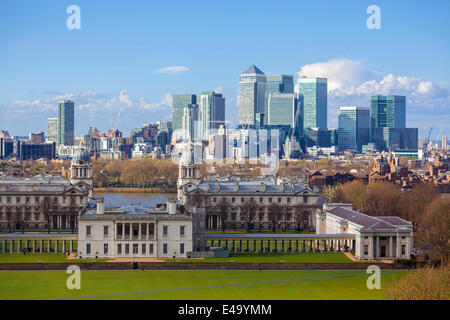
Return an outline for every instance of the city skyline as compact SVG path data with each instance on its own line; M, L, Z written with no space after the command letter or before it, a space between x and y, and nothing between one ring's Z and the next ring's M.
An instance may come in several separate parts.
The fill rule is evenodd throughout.
M324 8L317 8L310 4L287 2L275 8L267 2L248 2L211 3L210 8L194 2L189 5L189 9L208 14L218 9L222 15L213 19L206 14L203 23L184 15L188 5L178 1L172 10L165 10L166 4L150 4L136 0L135 5L77 2L81 9L82 22L80 30L68 30L64 24L68 16L65 10L70 3L66 1L56 4L44 1L38 6L24 6L19 2L2 4L2 32L6 49L0 53L0 59L5 62L0 78L2 93L0 100L0 119L9 119L1 124L3 129L21 137L29 132L46 131L47 118L56 117L57 100L69 99L75 102L75 135L85 133L90 126L97 126L102 132L111 128L116 114L120 112L118 128L125 132L147 123L171 119L172 95L193 92L215 91L222 94L226 100L227 121L238 124L238 110L237 103L239 74L253 63L269 74L282 74L293 75L295 84L300 76L328 78L328 127L337 128L339 107L347 105L370 106L370 95L406 95L406 127L419 127L419 136L426 136L431 126L436 134L442 125L449 122L449 89L448 72L440 65L449 59L448 22L445 16L450 4L444 1L434 3L433 8L425 4L379 1L382 14L382 30L368 30L365 24L367 17L365 10L370 3L355 2L356 5L342 8L336 3L328 2ZM230 19L275 19L270 25L261 25L258 30L229 25ZM209 41L200 51L198 37L207 38L215 34L219 41ZM301 30L320 18L321 27ZM449 135L449 128L444 128L442 135ZM64 55L58 48L64 43ZM249 14L256 10L258 18ZM182 53L174 47L183 46ZM204 23L209 23L211 28L204 28ZM106 14L103 6L110 7ZM278 25L276 21L287 22ZM389 42L389 52L385 51Z

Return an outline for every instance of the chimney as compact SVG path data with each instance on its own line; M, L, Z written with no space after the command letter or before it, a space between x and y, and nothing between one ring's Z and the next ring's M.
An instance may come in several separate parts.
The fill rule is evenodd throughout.
M168 199L167 202L167 206L168 214L173 215L175 215L177 211L177 203L175 199Z
M102 197L98 197L97 200L97 214L104 214L105 208L104 202L104 198Z

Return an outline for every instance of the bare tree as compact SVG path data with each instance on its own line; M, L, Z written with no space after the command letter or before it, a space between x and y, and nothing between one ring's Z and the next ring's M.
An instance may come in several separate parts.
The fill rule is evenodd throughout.
M272 232L276 232L277 230L279 218L280 206L278 203L271 203L268 207L268 212L269 220L271 223L272 228Z
M225 232L226 226L226 221L230 207L230 203L228 199L224 197L222 197L219 201L217 207L219 211L219 214L221 219L221 223L222 231Z
M243 205L241 207L241 214L244 214L245 219L247 226L247 232L250 232L254 227L254 222L256 215L256 213L259 207L258 203L252 198L248 199L250 200L245 201Z
M297 226L296 231L299 232L303 230L304 226L304 222L305 218L308 214L309 213L306 207L301 203L294 205L294 215Z
M57 208L56 204L52 198L48 197L44 197L40 204L40 208L41 212L44 216L47 222L48 233L50 234L51 226L51 218L55 212Z

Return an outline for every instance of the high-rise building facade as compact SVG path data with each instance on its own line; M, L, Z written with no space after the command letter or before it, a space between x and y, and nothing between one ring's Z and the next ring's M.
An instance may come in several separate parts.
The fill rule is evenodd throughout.
M380 95L376 96L371 96L371 128L380 128L384 127L395 128L406 128L406 100L405 96L395 96L397 95L383 96Z
M258 68L254 64L240 75L238 102L239 112L239 125L244 126L251 126L255 125L257 113L264 113L265 107L265 95L266 75Z
M190 94L183 94L179 95L173 95L172 106L172 128L174 132L178 130L180 132L183 128L183 123L184 109L191 105L196 104L196 95Z
M302 124L300 124L301 118L298 101L296 94L292 93L269 93L267 101L267 113L265 116L265 121L267 125L288 125L292 128L302 129Z
M47 141L50 142L58 142L58 118L48 118L47 125Z
M218 130L220 126L225 125L225 99L221 94L213 92L205 92L201 94L197 95L198 115L198 119L199 135L203 140L209 140L209 135L214 133L214 130Z
M308 128L327 128L327 78L300 78L298 81L298 88L299 100L303 110L303 127L305 131Z
M268 100L269 94L276 93L294 93L294 84L292 75L267 75L266 81L265 94L265 103L264 116L265 124L268 124Z
M444 151L448 150L447 149L447 136L442 136L441 141L441 149Z
M71 100L58 101L58 127L57 125L58 134L57 143L67 145L74 145L74 104Z
M339 151L347 151L345 150L360 152L362 151L362 145L368 144L370 137L370 110L368 107L342 106L339 111L338 145Z

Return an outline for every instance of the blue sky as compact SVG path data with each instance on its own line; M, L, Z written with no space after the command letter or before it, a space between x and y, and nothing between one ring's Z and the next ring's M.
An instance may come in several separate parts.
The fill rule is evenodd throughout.
M226 99L228 120L237 121L237 95L239 74L253 63L267 74L281 73L312 76L327 76L329 80L329 127L336 127L338 105L368 105L370 94L407 94L407 126L420 127L420 134L425 135L431 125L436 133L444 123L450 123L450 58L450 1L350 1L236 1L81 1L45 1L3 0L0 5L0 128L16 135L25 135L30 131L46 131L46 118L56 116L56 101L61 98L72 98L76 104L76 134L84 133L93 124L105 131L112 125L115 113L120 112L119 128L128 134L130 129L145 123L171 119L170 95L180 93L194 93L215 89L222 92ZM367 6L377 4L381 10L381 30L370 30L366 28ZM81 8L81 30L66 29L67 8L72 3ZM448 125L442 132L448 135L450 131Z

